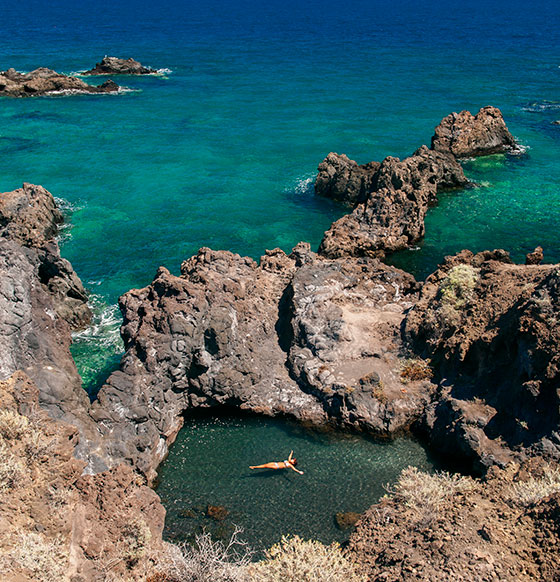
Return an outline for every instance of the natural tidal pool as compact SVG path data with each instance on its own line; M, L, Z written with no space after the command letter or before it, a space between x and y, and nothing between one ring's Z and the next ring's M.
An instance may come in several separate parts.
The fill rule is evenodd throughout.
M187 419L165 462L160 467L158 492L167 511L164 536L171 541L192 540L196 533L206 530L217 538L230 536L235 524L243 528L242 538L258 551L270 547L284 534L292 534L329 543L348 539L349 530L338 530L335 520L336 512L362 512L386 493L385 485L395 482L401 470L411 464L429 472L435 469L434 461L419 443L409 438L399 438L393 441L381 442L363 435L308 428L292 421L251 416L198 416ZM248 466L286 459L292 449L304 476L289 470L250 470ZM207 505L224 506L230 514L220 522L206 516Z

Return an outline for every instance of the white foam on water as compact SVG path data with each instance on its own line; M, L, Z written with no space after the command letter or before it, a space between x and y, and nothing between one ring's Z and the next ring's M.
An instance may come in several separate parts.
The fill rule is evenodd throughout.
M72 334L73 343L87 344L93 346L101 346L115 354L119 353L123 351L123 344L120 335L120 328L122 324L122 319L117 305L108 305L102 297L96 294L91 294L89 298L89 304L92 311L92 320L90 325L85 329Z
M523 111L532 112L539 112L551 110L556 110L560 109L560 102L556 101L548 101L544 101L531 103L521 108Z
M315 174L302 177L297 180L295 187L288 187L284 190L287 192L293 192L297 194L307 194L312 193L314 183L316 178L316 174Z

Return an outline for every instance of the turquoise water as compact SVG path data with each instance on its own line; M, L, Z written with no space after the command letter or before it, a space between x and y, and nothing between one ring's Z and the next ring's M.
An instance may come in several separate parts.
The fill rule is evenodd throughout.
M350 0L342 6L330 0L281 1L103 0L24 0L18 3L1 1L0 70L12 66L23 71L44 65L66 73L89 68L104 55L133 56L151 67L171 69L167 76L119 79L134 91L114 96L80 96L0 101L0 191L12 190L25 181L42 184L64 203L70 224L61 235L62 252L72 263L91 294L95 316L93 326L77 336L72 349L86 387L92 395L118 362L121 350L117 297L131 288L148 285L160 264L178 274L180 263L204 245L257 257L277 245L287 251L302 239L317 247L325 229L346 210L313 195L312 184L319 163L329 151L343 152L361 163L389 155L406 156L429 140L438 121L450 112L492 104L501 108L512 132L528 150L522 157L495 156L465 163L466 172L480 187L444 195L427 217L426 238L417 249L396 255L391 261L424 278L445 255L461 250L503 247L517 260L540 243L548 261L560 261L560 126L551 123L560 118L560 2L540 0L528 4L519 0L472 1ZM263 541L270 541L289 523L279 518L292 490L307 508L323 498L328 500L328 512L303 511L289 524L332 539L340 535L332 527L332 509L341 505L327 491L339 483L341 475L351 478L344 491L362 491L361 509L382 493L381 483L394 479L411 443L383 447L384 469L376 465L382 453L369 453L370 441L296 435L298 429L266 425L266 438L250 420L240 427L224 424L219 441L226 457L193 472L191 461L219 451L201 452L188 429L181 434L163 471L162 489L173 482L167 467L188 463L188 469L172 478L192 484L187 492L166 495L171 516L179 504L231 503L233 517L246 524L250 513L264 523L269 516L262 504L277 489L275 532L263 531ZM296 448L307 470L303 480L294 475L256 477L240 469L260 455L252 449L234 463L236 449L227 449L228 435L237 443L253 431L269 446L262 459ZM216 427L211 424L197 427L197 439L205 441ZM328 463L355 455L354 462L342 471ZM249 512L248 484L255 489L255 511ZM320 497L313 491L322 482Z
M327 542L348 540L349 530L339 530L335 523L335 513L340 512L362 512L386 493L385 485L394 482L401 470L412 464L424 470L432 470L433 464L422 447L416 442L404 438L382 443L357 435L312 430L292 422L254 417L210 417L188 419L160 472L161 483L157 489L167 510L166 537L173 541L191 540L195 534L206 530L218 538L229 536L235 524L245 529L241 537L257 550L269 547L286 533ZM287 458L293 449L303 476L289 470L249 470L249 466ZM205 515L208 504L223 506L230 512L224 521L215 521Z

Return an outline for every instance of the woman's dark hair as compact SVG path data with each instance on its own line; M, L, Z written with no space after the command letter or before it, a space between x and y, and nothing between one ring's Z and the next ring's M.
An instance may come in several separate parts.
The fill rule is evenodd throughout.
M296 458L292 458L291 462L293 466L297 466L297 462Z

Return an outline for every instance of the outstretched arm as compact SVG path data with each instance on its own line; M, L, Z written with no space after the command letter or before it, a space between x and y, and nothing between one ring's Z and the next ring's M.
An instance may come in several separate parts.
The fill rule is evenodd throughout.
M304 472L299 470L292 465L290 465L290 468L296 472L302 475L304 474Z
M293 450L291 450L289 455L288 460L291 461L293 456Z

